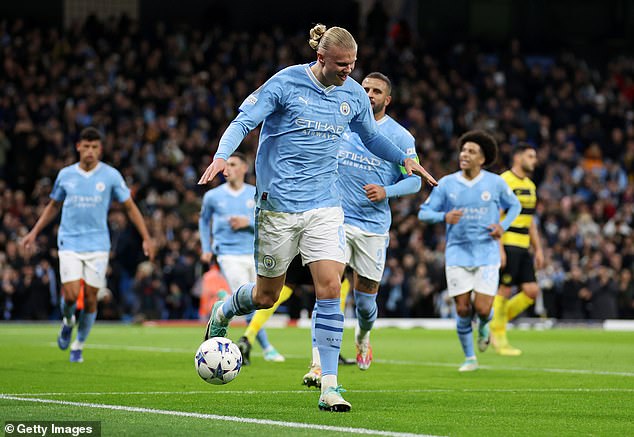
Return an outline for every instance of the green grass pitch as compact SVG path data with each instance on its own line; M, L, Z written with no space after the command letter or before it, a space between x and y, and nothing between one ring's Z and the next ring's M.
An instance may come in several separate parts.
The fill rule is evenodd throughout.
M468 374L456 371L463 357L454 331L376 329L372 336L375 361L365 373L352 366L340 367L339 380L348 391L344 396L353 404L351 413L330 413L317 410L318 391L300 386L310 360L310 331L297 328L269 329L269 338L288 359L283 363L265 363L257 346L252 353L252 366L244 367L236 380L225 386L212 386L202 381L195 372L193 358L204 329L200 327L149 327L96 324L84 352L85 363L68 363L68 352L58 351L55 341L59 325L0 324L0 419L5 420L101 420L103 436L136 435L311 436L359 434L397 436L416 434L450 436L622 436L634 434L634 333L576 329L537 331L512 331L511 340L525 352L521 357L498 357L491 351L478 355L482 369ZM343 353L350 358L354 355L353 331L345 330ZM228 335L236 341L244 328L231 328Z

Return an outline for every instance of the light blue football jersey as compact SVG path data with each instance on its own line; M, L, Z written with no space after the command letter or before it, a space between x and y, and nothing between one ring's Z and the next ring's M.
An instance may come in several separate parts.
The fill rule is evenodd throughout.
M358 134L347 130L344 134L338 154L338 170L339 176L337 184L341 196L345 222L371 233L384 234L388 232L391 222L391 213L387 198L379 202L373 202L369 200L363 187L368 184L376 184L384 187L395 183L408 175L403 167L377 157L364 147ZM411 158L417 159L414 137L390 116L386 115L377 122L379 130ZM421 179L416 174L408 177Z
M120 172L107 164L99 162L95 168L88 172L81 169L79 163L63 168L56 178L50 197L55 201L62 202L61 222L58 234L58 249L79 252L110 251L110 239L107 221L108 211L113 198L120 202L126 201L130 196L130 192Z
M340 197L336 187L337 173L337 155L341 138L348 127L364 139L364 144L376 154L393 162L402 163L406 156L400 149L380 134L372 113L369 100L363 88L350 77L340 86L323 86L310 69L311 63L284 68L242 102L239 115L233 121L221 139L216 157L227 159L247 133L263 122L260 134L256 159L257 191L256 201L259 208L281 212L300 212L323 207L340 206Z
M235 255L254 254L254 234L255 186L245 183L240 191L233 191L228 184L223 184L205 193L203 200L199 222L199 231L203 253L211 252L217 255ZM247 216L250 220L250 227L233 230L229 223L229 219L234 216ZM210 220L212 224L212 229L210 234ZM210 235L213 237L213 244L210 240Z
M508 210L507 215L501 224L505 231L521 211L521 204L510 188L500 176L482 169L478 176L470 181L463 177L460 171L443 177L420 209L419 217L422 221L433 223L443 222L446 213L455 209L463 210L463 215L456 225L446 224L446 238L445 261L447 266L475 267L500 264L500 250L499 241L489 236L488 226L499 222L501 209Z

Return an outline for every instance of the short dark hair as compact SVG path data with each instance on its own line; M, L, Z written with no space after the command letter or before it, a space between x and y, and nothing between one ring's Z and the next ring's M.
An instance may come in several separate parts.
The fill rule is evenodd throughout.
M525 151L530 149L537 150L535 146L531 144L524 142L518 142L520 143L516 144L512 151L512 156L523 153Z
M239 159L245 163L248 163L247 159L245 154L240 152L235 152L229 157L235 157Z
M493 136L482 130L472 130L463 134L458 141L460 152L466 142L472 142L478 144L485 158L484 167L491 165L497 160L498 148L497 142Z
M365 76L366 79L377 79L382 81L386 83L387 87L387 95L391 95L392 85L391 81L387 76L382 73L378 72L372 72Z
M102 135L99 130L94 127L86 127L80 132L79 139L81 141L102 141Z

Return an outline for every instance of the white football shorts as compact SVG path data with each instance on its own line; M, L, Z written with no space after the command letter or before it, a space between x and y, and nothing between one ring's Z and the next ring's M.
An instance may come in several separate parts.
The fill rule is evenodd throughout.
M343 226L343 210L339 207L329 207L310 210L299 213L278 212L256 209L255 232L255 254L257 274L266 277L278 277L285 273L293 258L300 253L303 265L320 260L332 260L345 264L345 232Z
M235 293L239 287L247 283L255 282L256 278L255 264L253 255L249 254L239 255L228 255L218 255L216 258L219 266L223 275L227 281L232 293Z
M348 224L344 224L346 239L346 263L359 275L376 282L381 282L384 269L386 256L386 249L389 242L389 235L385 234L376 234L365 231L355 226Z
M497 292L499 283L499 265L488 265L486 266L473 267L451 266L445 266L448 291L449 295L453 297L472 291L491 296L495 296Z
M83 279L87 285L97 288L106 287L106 274L109 258L109 252L98 251L92 252L60 251L58 254L60 265L60 276L62 284Z

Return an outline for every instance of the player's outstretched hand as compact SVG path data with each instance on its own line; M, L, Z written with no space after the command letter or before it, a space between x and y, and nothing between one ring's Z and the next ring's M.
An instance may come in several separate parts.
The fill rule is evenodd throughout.
M155 256L156 251L156 247L153 240L151 239L144 239L142 243L142 244L144 255L148 257L150 261L153 261Z
M489 232L489 234L492 238L497 239L501 238L504 232L504 230L500 224L496 223L492 224L487 227L491 232Z
M233 216L229 218L229 223L233 231L234 230L235 231L249 227L250 223L250 221L248 217L244 216Z
M453 225L457 224L460 220L463 214L462 210L455 209L450 211L445 214L445 222Z
M437 186L438 184L434 177L430 174L417 162L411 158L406 158L404 162L404 167L406 170L408 175L415 174L421 177L431 186Z
M221 158L215 158L205 171L204 173L198 182L199 185L203 185L209 183L214 179L216 175L225 170L226 161Z
M373 202L378 202L384 200L387 196L384 187L374 184L368 184L363 187L365 191L368 199Z

